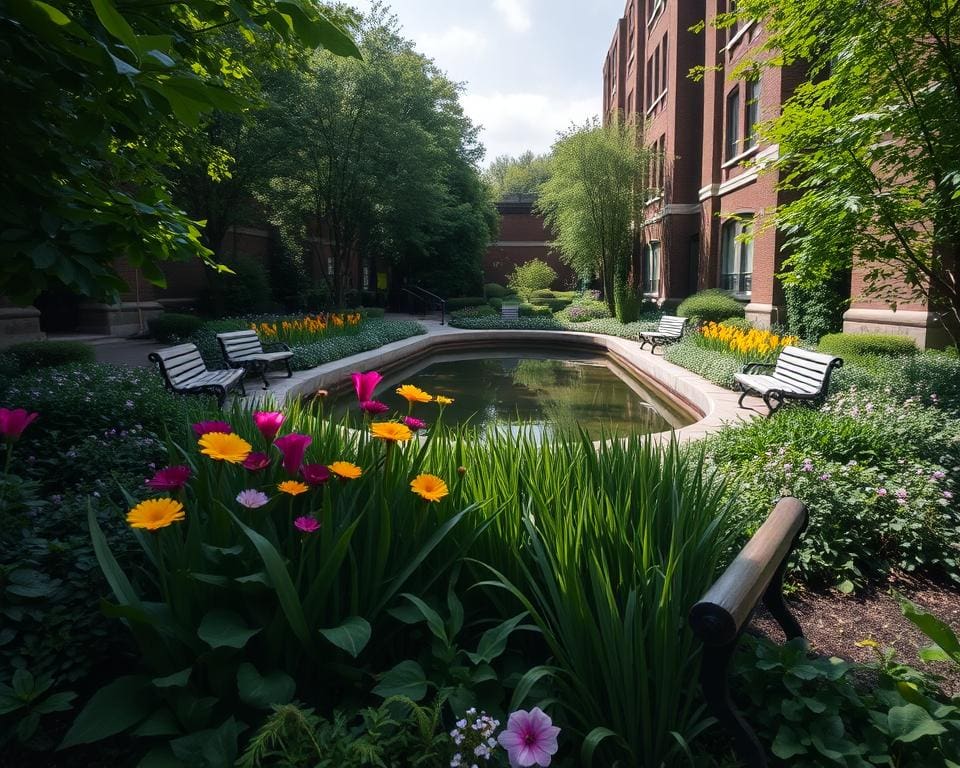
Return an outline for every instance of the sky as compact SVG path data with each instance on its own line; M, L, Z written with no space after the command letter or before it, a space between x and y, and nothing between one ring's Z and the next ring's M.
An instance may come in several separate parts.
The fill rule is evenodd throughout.
M624 0L421 0L388 0L388 5L399 20L404 36L414 41L418 50L433 59L451 80L464 84L461 100L466 113L481 128L480 139L486 150L483 166L502 154L517 155L528 149L540 154L549 151L558 131L602 112L602 64L625 4ZM368 10L373 0L355 0L351 3L361 11Z

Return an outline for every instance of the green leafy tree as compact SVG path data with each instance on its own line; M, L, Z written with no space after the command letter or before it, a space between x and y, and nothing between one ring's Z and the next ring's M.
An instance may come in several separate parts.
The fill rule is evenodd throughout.
M501 155L494 159L484 173L484 179L491 187L496 198L501 200L505 195L526 194L536 194L539 188L549 177L549 155L536 155L531 151L527 151L517 156Z
M554 244L564 261L583 277L599 274L610 313L623 320L633 303L629 281L633 243L632 226L647 194L642 180L652 151L643 145L641 129L620 119L605 125L595 118L580 126L575 126L561 136L554 145L550 163L550 178L540 187L538 205L554 235Z
M744 0L738 4L742 17L761 18L769 39L733 76L766 66L808 62L808 76L784 106L781 116L763 129L769 141L779 145L780 186L788 201L777 210L776 223L787 235L786 283L817 285L853 263L865 271L864 295L896 305L903 302L922 300L933 310L942 313L955 340L960 326L960 289L956 269L957 246L960 242L960 76L960 49L954 30L960 20L960 3L944 0ZM729 15L717 21L729 24Z
M216 110L237 112L249 107L256 84L244 56L244 45L221 46L223 30L233 27L246 45L325 47L338 55L359 55L351 38L314 0L207 0L202 3L170 2L131 2L117 6L112 0L50 4L37 0L9 0L0 6L0 97L4 105L0 125L0 145L5 159L0 172L0 293L27 304L47 287L60 285L90 296L109 299L125 287L115 268L114 259L123 255L151 281L163 285L162 262L199 256L214 264L211 252L202 242L201 227L172 201L165 170L181 156L183 130L197 128L204 115Z
M528 300L534 292L538 290L549 289L557 277L556 271L542 260L534 259L516 267L508 279L508 286L516 292L523 300Z

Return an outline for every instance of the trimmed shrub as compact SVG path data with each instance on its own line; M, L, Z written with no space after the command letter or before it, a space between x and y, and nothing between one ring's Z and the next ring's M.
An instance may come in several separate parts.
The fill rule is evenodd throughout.
M529 299L534 291L548 289L557 278L555 270L543 261L538 259L534 259L514 268L507 285L523 298Z
M552 290L546 289L542 289L538 290L533 290L530 294L531 301L533 299L547 299L556 298L556 294Z
M451 312L468 307L480 306L487 303L487 298L475 296L473 297L461 297L451 298L446 300L446 309Z
M584 299L579 301L574 302L560 313L559 319L566 322L577 323L581 323L593 320L606 318L610 317L609 310L605 302L589 300Z
M740 372L742 365L731 353L701 347L693 339L693 334L686 336L679 342L664 347L664 358L668 361L687 369L699 375L720 386L732 389L734 382L734 374Z
M27 371L49 367L80 363L94 362L95 356L93 348L80 342L68 341L38 341L18 344L11 346L6 352L15 359L20 369Z
M384 317L386 310L382 307L360 307L353 310L352 311L360 313L364 319L381 319Z
M497 283L488 283L484 285L484 294L489 298L499 298L501 299L513 293L507 288Z
M530 302L532 305L540 307L548 307L553 312L559 312L567 308L572 303L570 299L556 298L533 298Z
M732 318L741 318L745 317L744 305L719 289L709 289L693 295L684 300L677 308L676 314L681 317L687 317L697 323L720 322Z
M484 305L473 307L467 307L450 313L450 320L469 318L485 317L499 315L500 311L495 309L489 305Z
M731 318L722 322L721 325L743 331L748 332L755 329L753 323L745 318Z
M491 297L488 303L497 313L501 312L504 301L502 298L495 297Z
M850 333L838 333L826 335L822 337L819 344L820 351L847 359L855 359L871 355L894 357L917 354L918 349L914 340L909 337L889 334L867 333L858 334Z
M151 336L163 343L173 343L188 338L202 326L204 320L194 315L165 312L165 313L148 321L148 325Z
M527 303L522 303L519 308L519 315L522 317L552 317L553 313L549 306L539 306Z
M294 370L305 370L319 365L383 346L390 343L414 336L426 334L426 329L416 321L398 320L371 320L361 325L358 333L348 336L338 336L302 346L292 347L294 354L290 364Z
M450 324L453 327L474 330L496 330L501 329L518 330L549 330L562 331L567 329L551 316L530 317L522 316L517 320L505 320L499 316L488 316L477 318L467 318L452 320Z
M269 276L266 266L256 259L246 256L241 256L229 264L234 274L223 273L214 275L212 281L211 300L213 309L216 314L235 314L239 312L252 313L269 311L274 308Z

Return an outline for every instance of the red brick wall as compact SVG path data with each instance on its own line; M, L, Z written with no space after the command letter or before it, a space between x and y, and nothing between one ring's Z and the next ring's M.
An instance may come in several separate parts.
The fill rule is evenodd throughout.
M517 266L535 259L545 261L557 272L558 278L554 287L560 289L575 287L577 280L575 273L559 259L559 255L549 247L551 236L545 227L543 217L533 212L531 202L519 203L499 203L500 223L498 239L489 246L483 260L484 283L495 282L505 286L509 276Z

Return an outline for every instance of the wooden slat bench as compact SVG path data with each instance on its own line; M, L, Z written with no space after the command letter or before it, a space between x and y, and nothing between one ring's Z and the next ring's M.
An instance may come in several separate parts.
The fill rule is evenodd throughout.
M734 375L736 384L742 392L737 405L742 406L744 398L752 391L762 397L771 414L780 408L786 400L804 401L816 404L823 401L827 395L832 371L844 365L841 358L806 350L792 345L783 348L776 363L747 363L742 372ZM756 371L772 367L772 373L759 375Z
M673 341L678 341L682 336L687 318L664 315L660 319L656 331L642 331L638 333L638 339L641 343L641 350L647 343L651 343L651 354L657 347Z
M294 354L285 343L268 344L269 350L263 345L255 330L244 330L216 334L226 363L232 368L242 368L249 372L259 374L263 381L264 389L268 388L269 384L266 375L268 368L275 364L284 364L288 379L293 375L289 360Z
M804 505L796 498L786 497L779 501L770 515L720 577L689 612L689 623L694 633L704 644L700 672L701 688L709 711L732 736L737 757L750 768L765 768L768 764L766 754L753 731L737 712L731 700L728 685L728 671L739 641L757 605L761 600L789 640L803 636L802 628L786 606L783 597L783 575L790 555L800 535L807 525L808 514Z
M501 318L507 320L519 320L519 305L515 304L503 304L501 307Z
M241 395L246 395L243 383L244 370L211 370L207 368L195 344L187 343L150 353L147 358L157 365L167 388L174 392L184 394L212 394L217 398L218 406L222 409L228 392L234 388L239 388Z

